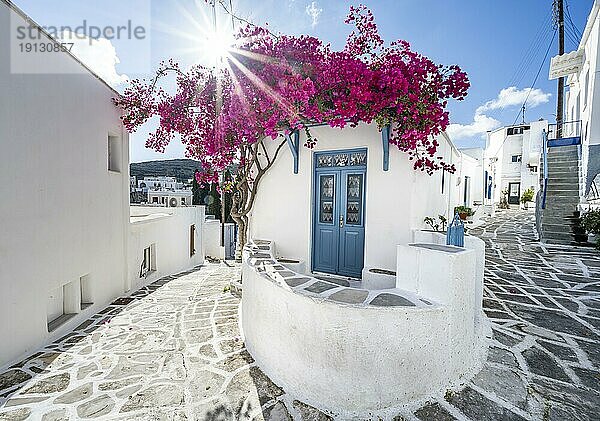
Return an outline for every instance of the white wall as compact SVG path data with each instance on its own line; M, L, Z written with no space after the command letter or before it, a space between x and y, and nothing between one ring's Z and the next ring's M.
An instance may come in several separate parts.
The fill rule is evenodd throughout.
M314 152L358 148L368 149L366 184L365 266L394 270L396 262L395 245L409 242L412 228L423 226L423 218L427 216L449 215L456 205L462 204L460 188L456 183L457 175L445 174L445 191L441 193L442 171L437 172L430 176L425 173L414 171L407 155L399 151L394 145L390 145L389 162L389 171L383 172L383 152L381 134L375 125L360 124L357 128L333 129L326 126L311 128L311 134L319 140L313 151L304 147L305 137L302 133L300 141L299 174L293 174L293 158L286 144L278 159L262 180L250 218L250 238L274 240L280 256L305 260L310 269L311 252L313 160ZM439 136L439 154L445 157L446 161L459 163L460 153L453 147L445 136ZM271 150L283 139L266 142Z
M196 206L172 208L166 208L131 206L131 222L129 234L129 250L128 273L129 285L131 289L139 288L142 284L203 264L204 260L203 240L204 206ZM153 244L155 248L156 270L144 278L140 278L140 268L143 261L144 249ZM190 226L195 224L195 254L190 256Z
M121 124L118 111L111 102L116 93L89 72L81 71L81 65L67 54L60 53L32 56L30 65L41 73L51 61L52 67L65 70L63 74L10 74L10 50L7 38L11 12L5 2L0 2L0 144L2 151L0 155L0 197L4 198L0 211L0 335L0 367L57 336L64 334L125 290L127 251L126 247L129 201L128 136ZM90 277L93 305L51 334L47 331L47 304L51 292L86 275ZM108 171L107 147L109 134L118 137L120 144L120 173Z

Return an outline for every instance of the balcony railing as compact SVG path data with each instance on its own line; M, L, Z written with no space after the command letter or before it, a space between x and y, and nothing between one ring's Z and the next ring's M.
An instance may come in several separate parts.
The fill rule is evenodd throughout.
M548 147L561 146L576 145L581 143L581 119L576 121L570 121L559 124L549 124L547 137L548 141Z

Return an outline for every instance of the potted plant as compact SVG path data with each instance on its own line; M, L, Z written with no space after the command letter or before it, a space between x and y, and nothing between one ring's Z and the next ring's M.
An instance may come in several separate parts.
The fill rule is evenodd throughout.
M533 198L535 193L533 189L532 188L528 188L528 189L524 191L522 195L520 200L524 207L524 209L528 209L528 203L533 201Z
M501 195L500 201L498 207L500 209L509 209L510 207L508 203L507 196L508 198L508 191L509 190L505 189L501 191Z
M592 209L585 213L581 218L581 224L585 230L589 233L594 235L596 239L596 248L600 250L600 209Z
M469 207L465 206L458 206L454 208L454 214L458 213L461 220L465 220L469 217L474 215L474 214L473 210Z

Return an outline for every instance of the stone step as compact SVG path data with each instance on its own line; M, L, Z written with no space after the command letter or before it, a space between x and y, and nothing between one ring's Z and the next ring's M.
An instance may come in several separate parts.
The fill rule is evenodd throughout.
M569 243L573 241L573 237L570 232L566 233L562 232L551 232L543 231L542 234L542 239L546 241L548 240L563 241Z
M556 224L550 223L543 219L542 222L542 231L544 232L557 233L571 233L571 228L570 223L560 223Z
M562 180L566 182L574 182L574 181L578 182L579 180L579 174L575 170L573 171L566 171L562 172L558 171L554 172L555 171L549 171L548 177L549 181L554 180Z
M550 164L548 166L548 172L550 173L554 171L566 172L570 172L573 171L576 173L580 172L579 171L579 165L573 164L566 162L558 162L560 163Z
M565 164L578 165L579 161L578 159L574 158L574 159L563 157L549 157L548 160L548 164L549 168L557 164Z
M542 225L546 224L553 225L569 225L570 223L569 219L567 219L568 214L566 214L562 216L551 216L544 214L542 218Z

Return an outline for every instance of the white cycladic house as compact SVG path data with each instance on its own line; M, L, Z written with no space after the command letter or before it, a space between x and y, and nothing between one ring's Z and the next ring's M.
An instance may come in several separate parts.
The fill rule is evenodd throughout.
M393 271L396 266L396 245L408 243L413 229L423 227L423 219L428 216L435 218L439 215L452 216L455 206L465 204L465 184L468 205L481 199L474 192L481 189L475 185L482 183L476 160L461 153L445 133L439 136L439 153L447 162L455 164L457 170L455 174L439 171L430 176L423 172L413 170L413 162L393 145L389 145L389 168L384 170L384 151L381 134L375 124L362 124L355 128L334 129L324 126L310 128L318 142L312 150L299 147L298 173L294 175L294 158L289 149L280 155L274 165L262 179L250 217L249 238L273 240L279 256L305 261L309 271L324 272L360 278L364 268L378 268ZM301 136L299 140L300 146L306 140ZM274 147L276 142L271 142L267 146Z
M532 188L536 194L539 189L540 171L539 167L543 142L543 131L548 129L548 123L545 119L525 124L502 127L488 133L484 157L484 180L487 180L487 187L485 197L486 203L499 203L502 196L502 191L508 191L508 204L519 205L521 196L525 190Z
M27 25L30 19L11 3L0 0L0 99L0 176L4 181L0 187L3 204L0 208L0 359L0 368L34 351L39 346L65 334L120 295L160 276L195 266L203 262L202 239L203 207L170 210L163 215L142 217L135 209L130 225L129 189L129 138L120 121L120 113L110 99L119 94L67 52L30 56L28 65L36 72L11 72L11 51L6 29L13 23ZM150 271L139 271L150 246L150 258L145 262Z
M595 1L589 16L578 50L569 54L577 64L571 68L575 71L568 76L566 84L569 88L565 97L565 125L563 137L572 136L580 137L581 145L579 174L580 180L579 190L581 203L586 203L586 198L593 202L598 202L600 198L600 177L597 176L600 172L600 83L596 83L596 76L600 67L600 57L599 53L600 45L600 3Z
M177 182L176 177L158 176L156 177L145 177L141 180L138 180L138 188L152 190L174 190L183 188L183 183Z
M147 197L147 204L170 207L189 206L192 204L193 192L190 190L166 190L163 189L159 190L148 190Z

